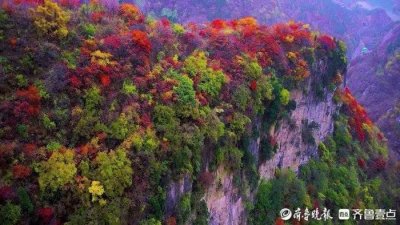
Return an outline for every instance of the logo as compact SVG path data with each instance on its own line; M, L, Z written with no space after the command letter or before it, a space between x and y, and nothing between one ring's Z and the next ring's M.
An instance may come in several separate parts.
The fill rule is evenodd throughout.
M285 221L289 220L290 218L291 220L292 214L291 210L287 208L283 208L280 212L281 219Z
M350 210L348 209L339 209L339 213L338 214L339 220L349 220L350 218Z

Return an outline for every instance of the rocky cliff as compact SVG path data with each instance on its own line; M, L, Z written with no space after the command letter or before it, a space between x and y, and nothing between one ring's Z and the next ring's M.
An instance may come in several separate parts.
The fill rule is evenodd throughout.
M291 92L291 99L296 102L296 107L287 118L277 123L271 127L268 135L274 137L277 141L277 146L276 153L269 159L259 163L258 170L261 179L268 180L274 178L276 170L283 169L290 169L294 171L298 170L300 166L306 163L312 158L318 157L317 146L328 136L332 134L334 126L334 121L333 116L338 112L339 106L333 101L333 93L326 93L324 99L317 98L312 92L311 84L315 75L306 81L302 89L296 89ZM246 209L246 202L252 202L254 197L254 191L248 191L243 192L235 183L235 174L230 173L220 166L214 173L214 179L212 183L206 191L203 198L207 205L209 213L209 224L214 225L234 225L247 224L248 216ZM171 183L169 189L167 196L168 207L172 209L183 195L191 192L191 184L186 178L177 182ZM261 137L265 135L261 133L260 136L253 138L250 142L248 151L252 153L257 159L259 158ZM259 118L254 120L256 127L260 128L262 122ZM311 135L311 139L305 140L307 135Z
M270 159L260 165L259 170L260 176L265 179L269 179L273 177L276 169L287 168L297 171L300 165L304 164L312 157L317 156L317 145L333 132L333 116L339 107L333 103L333 94L329 94L323 101L317 100L311 95L298 90L292 92L293 100L295 100L297 104L296 108L291 114L288 120L286 120L270 131L278 141L278 146L276 154ZM312 135L315 142L308 142L303 138L307 129L310 129L310 134ZM310 124L314 124L314 128L307 128L307 126L313 126Z
M209 224L214 225L226 224L233 225L246 224L247 220L245 213L245 200L249 196L243 196L240 192L239 188L234 183L234 175L227 173L222 167L216 171L215 175L216 179L206 192L205 196L205 200L209 211Z

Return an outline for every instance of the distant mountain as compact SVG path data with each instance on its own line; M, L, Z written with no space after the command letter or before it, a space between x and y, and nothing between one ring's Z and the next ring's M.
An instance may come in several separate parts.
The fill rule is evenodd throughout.
M400 24L397 24L382 38L376 50L360 55L352 60L348 72L348 85L361 102L368 110L373 120L377 122L390 141L390 145L392 149L399 153L400 145L400 141L398 137L400 136L400 91L398 87L400 83Z
M369 10L376 9L384 9L389 16L393 19L396 20L400 20L400 16L399 11L400 1L392 0L383 0L385 1L379 0L367 0L363 1L355 0L331 0L335 3L347 8L361 7Z

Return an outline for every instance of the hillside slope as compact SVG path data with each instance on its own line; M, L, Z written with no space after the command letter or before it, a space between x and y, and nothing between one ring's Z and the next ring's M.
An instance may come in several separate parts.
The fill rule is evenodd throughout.
M73 1L54 2L46 0L42 3L35 1L19 1L3 5L0 14L0 224L139 224L143 225L176 224L251 224L280 223L279 210L284 207L330 208L333 212L343 207L398 208L396 171L387 171L387 151L384 136L368 117L365 111L348 90L340 87L346 67L346 45L331 36L312 31L308 25L292 22L270 26L261 25L252 17L230 20L217 20L210 23L182 25L165 20L155 20L142 14L136 6L129 4L103 5L96 1L81 5Z
M400 82L400 25L396 25L383 37L377 49L354 59L350 66L348 73L348 85L353 91L355 95L359 97L360 102L368 109L372 119L376 122L389 139L390 146L396 158L400 158L400 145L399 141L400 129L400 113L398 109L400 97L400 92L397 87Z
M178 0L174 1L159 0L155 1L137 1L143 10L158 17L166 17L172 20L185 23L190 22L205 22L217 19L229 19L250 16L255 17L260 23L271 24L293 20L310 24L312 28L332 35L345 41L349 50L348 55L352 56L360 43L364 43L369 49L375 49L383 34L389 30L393 22L383 9L368 10L361 7L342 5L332 0L324 0L320 1L312 0L254 0L250 2L246 1L186 1Z

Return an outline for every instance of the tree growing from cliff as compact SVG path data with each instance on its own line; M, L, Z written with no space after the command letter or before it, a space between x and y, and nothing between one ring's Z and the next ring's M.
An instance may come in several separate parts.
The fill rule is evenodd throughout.
M271 181L264 181L260 184L255 203L254 208L251 213L251 217L249 219L250 224L265 224L266 222L270 224L274 224L279 212L283 206L290 208L294 208L299 207L301 208L310 207L309 197L306 191L305 185L303 181L297 178L295 174L291 171L278 171L276 178Z

